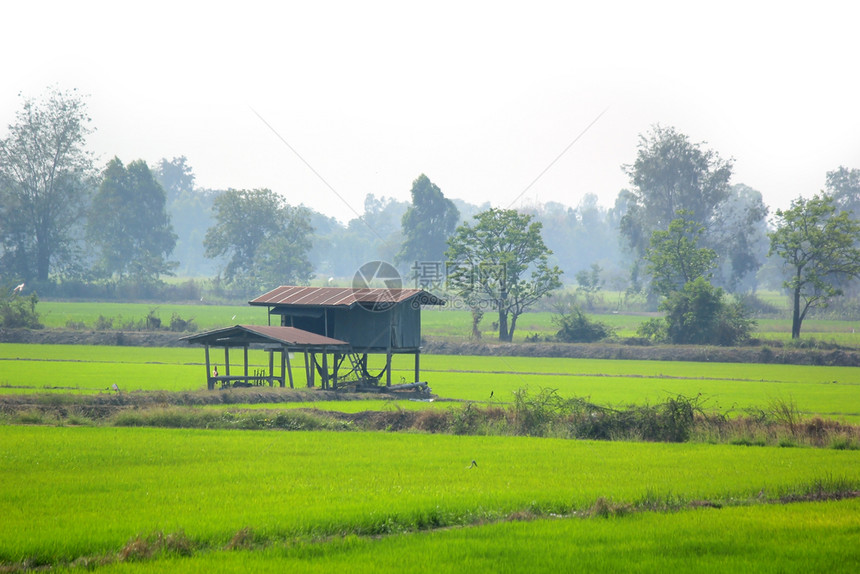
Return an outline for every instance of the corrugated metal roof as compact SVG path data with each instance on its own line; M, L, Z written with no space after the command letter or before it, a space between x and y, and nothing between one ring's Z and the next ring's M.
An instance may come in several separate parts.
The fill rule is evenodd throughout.
M247 343L279 343L287 346L304 347L349 347L349 343L292 327L248 325L235 325L237 326L217 329L181 338L191 343L214 345L237 345Z
M331 306L344 306L348 307L358 304L390 304L403 302L417 296L421 296L421 304L432 305L440 305L445 304L443 300L421 289L356 288L324 287L281 286L249 302L252 305L260 305Z

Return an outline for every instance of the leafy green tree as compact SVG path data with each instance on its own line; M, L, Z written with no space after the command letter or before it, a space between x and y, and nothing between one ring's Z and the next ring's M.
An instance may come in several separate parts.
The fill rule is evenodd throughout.
M833 198L824 193L807 199L800 197L793 201L789 210L776 210L776 230L769 235L771 241L769 254L775 254L783 259L787 278L782 285L791 292L793 310L792 317L792 339L800 336L802 323L810 309L827 306L830 298L842 295L841 282L860 276L860 250L857 246L860 239L860 221L853 219L849 212L843 211L837 214Z
M290 206L282 197L268 189L229 190L215 197L213 206L215 223L207 232L204 242L207 258L228 257L223 273L227 282L251 293L263 288L286 284L305 284L310 280L311 268L308 257L313 229L309 222L310 216L306 208Z
M43 282L48 280L50 273L71 262L75 253L76 232L84 218L93 186L93 162L91 154L85 150L86 138L91 132L85 102L79 94L52 88L41 99L25 99L14 124L9 125L7 137L0 140L0 259L7 270L24 279L33 279Z
M671 221L677 218L681 210L688 212L687 218L705 227L714 214L717 207L728 195L733 161L721 159L718 153L711 150L703 150L700 144L691 143L686 135L679 133L673 127L664 128L656 124L647 135L640 135L636 160L633 164L624 166L633 187L626 196L626 212L621 221L621 232L634 252L640 256L646 251L653 230L666 229Z
M548 258L552 252L547 248L541 235L541 223L532 220L530 215L521 214L514 210L492 208L476 215L474 225L463 223L448 240L448 248L445 254L448 264L448 287L471 304L494 309L498 312L499 341L512 341L518 317L531 305L561 285L561 269L548 263Z
M683 289L684 285L700 277L710 278L717 254L711 249L697 246L704 227L692 220L692 213L681 209L678 218L671 221L666 231L654 231L651 236L650 245L645 254L645 259L648 263L647 269L652 278L652 287L658 293L666 297L677 291Z
M145 283L159 280L160 275L170 275L178 264L167 259L175 247L176 237L165 208L166 196L164 189L159 185L145 161L137 159L126 166L116 156L106 166L98 191L94 197L87 227L87 235L90 242L100 253L99 265L104 273L119 280L126 278Z
M418 261L431 262L442 262L448 237L453 233L459 220L460 214L453 202L445 197L442 192L425 174L421 174L412 184L411 192L412 202L401 219L403 244L396 258L397 263L410 263Z

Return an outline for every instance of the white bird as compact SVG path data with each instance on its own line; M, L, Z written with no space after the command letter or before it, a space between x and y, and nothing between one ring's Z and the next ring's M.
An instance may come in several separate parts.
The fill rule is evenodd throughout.
M231 320L235 320L236 316L237 315L233 315L233 318L232 316Z
M14 288L12 292L14 293L18 293L22 292L25 285L25 283L21 283Z

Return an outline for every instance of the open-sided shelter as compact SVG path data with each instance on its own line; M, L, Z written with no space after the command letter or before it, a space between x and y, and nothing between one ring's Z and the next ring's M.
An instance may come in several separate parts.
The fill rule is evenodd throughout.
M189 343L204 345L207 380L207 387L212 391L217 383L226 386L267 382L272 387L276 381L282 388L289 380L290 388L294 387L293 375L289 359L289 352L309 352L326 354L332 352L347 352L350 346L346 342L290 327L274 326L236 325L236 326L212 330L181 338ZM268 374L263 371L258 374L249 375L248 350L253 347L268 351ZM224 374L214 374L211 368L210 355L210 347L224 347ZM241 375L231 375L230 348L242 348L244 352L243 371ZM280 356L280 372L276 375L274 357L277 352ZM309 371L307 375L309 381L314 379Z

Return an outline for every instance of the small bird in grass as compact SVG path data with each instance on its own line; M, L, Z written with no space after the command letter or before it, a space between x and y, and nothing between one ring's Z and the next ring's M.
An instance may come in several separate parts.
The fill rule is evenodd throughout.
M465 467L468 469L475 468L478 466L476 461L472 459L471 464L469 467Z

